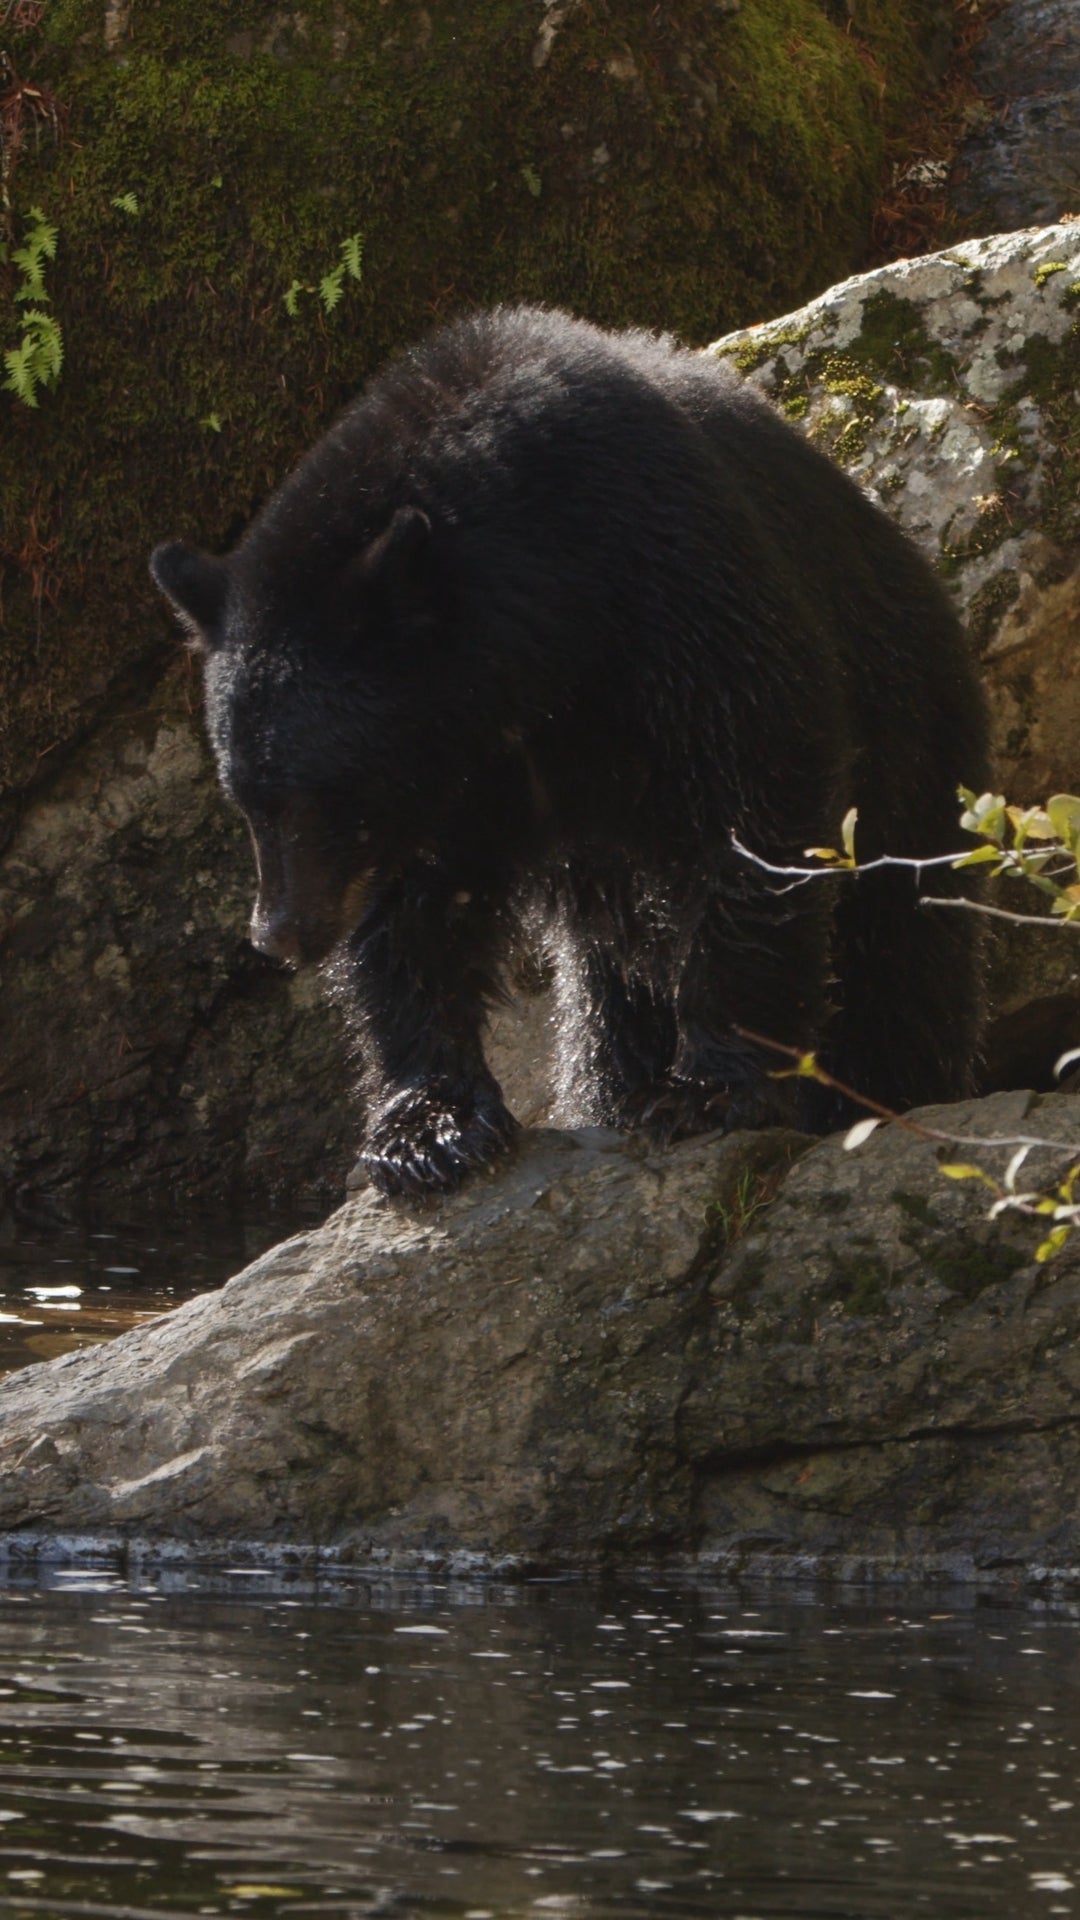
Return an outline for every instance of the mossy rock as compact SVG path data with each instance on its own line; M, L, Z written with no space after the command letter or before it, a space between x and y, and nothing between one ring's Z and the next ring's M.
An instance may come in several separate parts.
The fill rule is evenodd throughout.
M15 74L32 78L19 149L8 154L9 250L36 205L60 231L47 282L67 355L61 378L34 409L0 393L0 705L0 787L10 799L82 732L120 679L159 668L171 638L145 581L145 554L158 537L181 533L222 545L364 376L394 347L467 305L520 298L566 305L605 324L667 325L692 343L793 304L851 269L865 247L887 133L911 107L947 44L954 10L947 0L697 0L677 9L642 0L452 0L427 8L399 0L311 0L301 9L183 0L53 0L41 22L0 28ZM363 276L327 315L315 290L351 234L363 236ZM18 272L0 264L0 346L19 341ZM51 96L67 109L58 139L39 113ZM298 282L294 317L283 297Z

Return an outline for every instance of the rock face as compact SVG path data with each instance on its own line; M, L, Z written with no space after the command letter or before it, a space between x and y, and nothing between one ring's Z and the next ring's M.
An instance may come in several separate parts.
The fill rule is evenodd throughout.
M854 1152L781 1133L699 1139L658 1154L604 1133L528 1135L511 1165L446 1201L419 1207L360 1196L319 1229L276 1248L222 1289L116 1341L16 1375L0 1385L0 1521L9 1553L145 1546L219 1559L247 1544L409 1564L422 1555L565 1565L638 1562L682 1554L757 1572L913 1573L1080 1577L1079 1259L1034 1264L1035 1228L985 1220L986 1192L942 1178L933 1145L888 1129ZM1077 1139L1080 1109L1068 1096L1005 1095L924 1116L966 1134ZM999 1171L1008 1149L984 1147L971 1155Z
M951 197L953 211L967 233L984 233L1050 222L1065 213L1080 213L1080 18L1073 0L1010 0L990 21L976 57L973 78L980 92L988 97L987 118L964 143L955 169Z
M1080 324L1080 223L969 242L848 280L785 319L732 334L715 345L871 492L924 549L955 593L982 662L994 720L997 785L1014 801L1028 803L1080 786L1080 675L1076 642L1080 611ZM989 1051L989 1085L1042 1084L1058 1052L1080 1041L1080 953L1074 940L1025 931L997 954Z

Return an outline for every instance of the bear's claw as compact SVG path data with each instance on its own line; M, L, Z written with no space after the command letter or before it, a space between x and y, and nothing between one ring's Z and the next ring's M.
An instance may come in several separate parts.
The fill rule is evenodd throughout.
M513 1140L518 1125L494 1090L437 1081L396 1095L375 1117L359 1159L375 1189L388 1196L415 1196L455 1190L470 1172L495 1160Z

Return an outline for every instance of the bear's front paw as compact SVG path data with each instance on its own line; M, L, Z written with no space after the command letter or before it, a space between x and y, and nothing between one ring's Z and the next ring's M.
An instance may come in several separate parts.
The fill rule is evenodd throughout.
M437 1080L397 1094L375 1112L359 1161L375 1188L387 1195L418 1195L455 1190L469 1172L492 1161L509 1145L518 1127L493 1085Z

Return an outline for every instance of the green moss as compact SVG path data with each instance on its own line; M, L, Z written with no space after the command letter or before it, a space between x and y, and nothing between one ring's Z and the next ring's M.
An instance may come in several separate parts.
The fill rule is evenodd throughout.
M1059 343L1040 335L1031 335L1016 352L998 352L999 364L1017 374L992 411L990 421L996 455L998 538L1018 533L1035 524L1061 549L1070 550L1080 539L1080 313ZM1040 412L1039 452L1043 469L1037 499L1028 502L1019 492L1010 494L1011 472L1029 468L1035 456L1031 440L1022 430L1019 408L1024 402L1035 402ZM1070 288L1064 297L1067 308L1074 309Z
M425 10L406 0L314 0L293 15L258 0L163 0L133 8L124 40L106 54L100 0L52 0L40 27L11 27L17 61L69 107L67 140L25 140L11 180L16 213L39 203L61 230L53 283L68 356L60 385L35 414L0 396L0 697L10 722L0 746L0 784L23 787L47 751L79 734L118 677L169 657L172 630L146 585L145 553L172 532L221 546L358 383L394 348L462 308L509 298L564 304L605 324L663 324L694 343L803 300L852 268L867 236L886 136L924 81L938 0L860 0L841 21L814 0L756 0L731 14L704 0L677 9L593 0L565 14L539 65L540 8L523 0L451 0ZM293 278L309 285L335 262L342 238L364 233L364 279L329 320L311 299L291 321L282 300ZM0 267L0 331L13 329L11 270ZM112 204L134 192L137 218Z
M777 356L785 346L801 346L811 332L810 325L798 326L788 324L776 327L765 325L758 327L734 344L720 346L716 353L730 359L739 372L746 375Z
M772 383L773 397L790 419L803 419L816 390L851 401L850 409L825 411L815 423L813 438L842 464L848 464L862 452L883 409L886 385L904 385L935 394L960 389L955 363L949 353L929 336L916 305L882 289L865 302L859 336L840 350L823 347L806 354L796 372L790 372L781 350L786 344L803 344L810 334L810 327L762 328L731 350L734 363L745 373L775 358Z
M853 1196L850 1191L834 1190L820 1194L815 1203L815 1211L824 1217L838 1217L848 1212L852 1204Z
M1035 286L1040 289L1044 286L1048 279L1060 272L1068 271L1068 262L1054 261L1041 263L1037 268L1033 277Z
M974 1298L987 1288L1000 1282L1026 1263L1026 1256L997 1238L983 1243L968 1237L953 1239L929 1254L924 1251L924 1257L931 1272L947 1289L966 1299Z
M831 1297L842 1303L846 1313L855 1318L877 1317L887 1311L887 1298L890 1282L887 1268L880 1258L869 1253L854 1253L848 1257L835 1256L833 1281L830 1290Z
M896 1205L907 1220L919 1226L930 1229L936 1229L941 1225L939 1217L932 1208L924 1195L904 1190L894 1190L890 1196L891 1201Z
M976 515L974 526L957 542L942 541L938 568L947 579L971 559L989 554L1016 530L1013 506L1008 494L1003 490L976 501Z
M1006 568L996 573L973 595L967 610L967 628L972 644L980 652L995 635L1006 610L1014 604L1020 593L1020 578L1014 569Z

